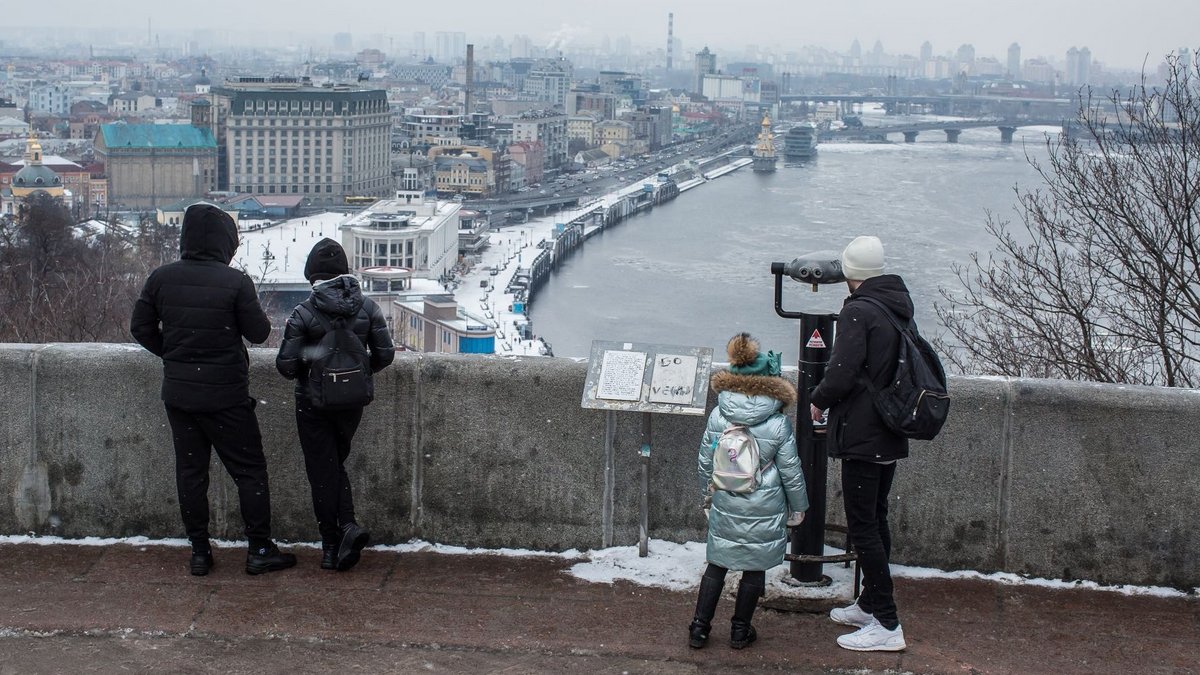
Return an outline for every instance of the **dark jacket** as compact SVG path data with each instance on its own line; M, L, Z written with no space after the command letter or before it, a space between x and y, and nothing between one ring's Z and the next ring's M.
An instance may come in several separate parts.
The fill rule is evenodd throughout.
M902 279L896 275L883 275L865 280L846 300L838 317L836 337L824 377L811 396L812 405L829 410L827 442L830 456L875 461L890 461L908 456L908 440L893 433L884 425L874 407L871 393L861 380L863 374L881 389L895 372L900 336L879 307L860 298L869 297L879 300L892 310L902 325L912 319L914 312L912 300Z
M181 232L181 260L157 268L150 275L133 310L130 329L137 342L163 360L162 399L167 405L191 412L212 412L245 403L248 398L248 355L243 338L257 344L266 341L272 326L259 303L252 280L244 273L228 266L239 244L235 222L215 205L197 205L186 209Z
M309 299L296 306L286 325L284 335L276 361L277 370L286 378L296 380L295 395L300 398L307 398L307 381L309 356L306 352L318 344L327 331L313 312L321 311L334 326L345 325L358 337L369 351L372 373L378 372L392 363L395 351L383 313L375 302L362 295L358 281L353 275L343 275L316 284Z

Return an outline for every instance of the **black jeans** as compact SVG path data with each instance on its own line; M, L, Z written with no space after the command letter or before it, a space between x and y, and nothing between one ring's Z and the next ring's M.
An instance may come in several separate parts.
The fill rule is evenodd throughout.
M199 547L206 546L209 535L209 506L208 497L210 456L213 448L237 487L241 513L245 526L245 534L252 549L269 546L271 513L267 468L253 399L248 399L243 404L213 412L197 413L166 406L167 417L171 427L176 458L176 482L182 518L188 538Z
M362 417L363 408L334 411L326 411L314 408L308 398L296 397L296 422L312 496L313 507L324 547L337 546L342 536L341 526L356 522L351 487L344 464L351 450L351 443Z
M893 584L889 567L891 540L887 518L888 512L887 502L897 464L881 464L859 460L843 459L841 476L846 516L851 543L858 556L859 566L863 576L862 591L857 602L862 610L873 615L887 629L894 630L899 624L893 593Z

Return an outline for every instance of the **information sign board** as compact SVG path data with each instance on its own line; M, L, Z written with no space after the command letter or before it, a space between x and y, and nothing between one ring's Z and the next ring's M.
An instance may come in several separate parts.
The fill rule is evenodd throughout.
M589 361L589 367L581 407L611 410L704 415L712 358L712 348L628 342L593 341Z

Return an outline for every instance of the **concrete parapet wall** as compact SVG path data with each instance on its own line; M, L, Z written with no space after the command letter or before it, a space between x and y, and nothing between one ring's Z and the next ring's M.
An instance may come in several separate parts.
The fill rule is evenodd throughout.
M952 378L953 413L937 441L913 444L912 457L900 464L891 507L895 560L906 564L1190 588L1200 586L1200 481L1195 477L1200 448L1200 392L1036 380ZM580 408L587 364L563 359L451 356L404 353L377 380L377 399L368 409L348 462L359 520L371 529L376 542L399 542L415 537L448 544L557 550L601 547L605 493L605 412ZM130 345L6 345L0 352L0 533L40 533L67 536L183 536L175 493L171 439L159 395L161 367L156 358ZM274 535L281 540L318 540L294 422L292 385L274 373L274 351L251 349L251 379L270 469ZM703 417L654 415L650 483L650 537L676 541L704 539L694 459ZM617 546L637 543L641 414L615 413L613 536ZM238 540L242 529L235 489L214 456L211 491L213 536ZM838 462L830 462L830 519L841 514Z

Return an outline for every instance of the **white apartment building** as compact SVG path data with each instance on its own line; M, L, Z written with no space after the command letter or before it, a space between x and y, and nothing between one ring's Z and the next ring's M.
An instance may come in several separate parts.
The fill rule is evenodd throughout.
M545 149L545 168L550 169L559 168L568 162L568 148L567 115L546 111L529 111L513 119L512 142L531 141L541 141Z
M416 108L405 111L403 128L406 135L415 141L437 144L440 139L450 139L456 144L460 142L461 124L461 115L448 113L428 113L424 109Z
M748 103L757 103L761 100L760 83L757 78L743 78L729 75L717 74L710 74L703 77L703 89L702 94L711 101L736 101Z
M381 200L347 219L340 226L342 244L347 253L352 270L361 276L365 291L392 291L404 289L411 278L438 280L446 276L457 260L460 203L435 201L418 192L397 191L394 198Z
M221 184L224 189L252 194L297 194L306 196L315 204L340 204L349 196L387 197L395 186L390 171L391 118L385 91L346 85L314 87L304 78L244 78L211 88L218 142L223 148L225 172Z

